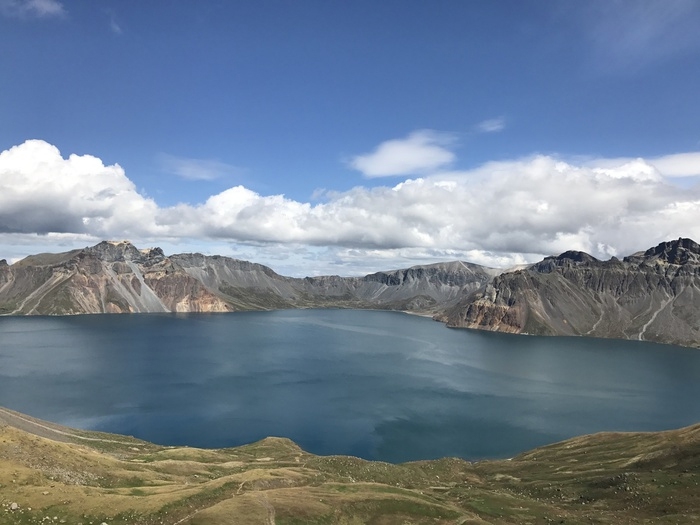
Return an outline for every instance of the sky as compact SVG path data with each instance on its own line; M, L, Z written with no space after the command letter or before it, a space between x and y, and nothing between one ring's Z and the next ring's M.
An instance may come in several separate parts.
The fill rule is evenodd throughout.
M167 254L193 252L224 255L266 264L282 275L354 275L457 259L504 269L572 249L585 251L599 258L621 257L682 236L700 241L700 2L695 0L481 1L352 0L163 1L107 0L0 0L0 257L12 263L31 253L64 251L92 245L104 239L128 239L140 248L160 246Z

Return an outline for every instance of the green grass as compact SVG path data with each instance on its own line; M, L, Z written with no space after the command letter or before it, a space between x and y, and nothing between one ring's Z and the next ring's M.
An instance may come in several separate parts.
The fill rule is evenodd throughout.
M578 438L531 451L508 461L483 461L475 464L453 458L396 465L341 456L320 457L309 454L287 439L270 438L242 447L218 450L161 447L122 436L60 429L74 436L74 444L58 443L6 426L0 426L0 503L7 505L15 500L22 506L15 512L0 510L1 525L25 525L38 523L49 514L70 523L168 525L227 524L234 515L242 523L262 523L274 515L276 524L375 524L534 523L604 523L700 523L700 425L666 433L609 433Z

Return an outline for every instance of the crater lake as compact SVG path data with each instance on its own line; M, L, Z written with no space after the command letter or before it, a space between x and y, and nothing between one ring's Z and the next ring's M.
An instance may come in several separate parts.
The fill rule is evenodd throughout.
M225 314L154 314L0 318L0 405L64 425L130 435L160 444L218 448L246 444L268 436L286 436L311 453L353 455L368 459L395 462L451 456L473 459L510 457L522 451L577 435L601 431L640 431L676 428L700 421L700 350L642 342L577 338L521 336L451 329L429 319L395 312L344 310L290 310Z

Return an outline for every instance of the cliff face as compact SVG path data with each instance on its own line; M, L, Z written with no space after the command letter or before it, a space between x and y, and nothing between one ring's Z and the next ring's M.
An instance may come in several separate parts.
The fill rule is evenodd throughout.
M348 278L329 276L298 279L281 276L266 266L225 257L183 254L166 257L160 249L139 250L128 242L104 242L92 247L59 254L39 254L10 265L0 260L0 314L60 314L150 312L217 312L290 308L335 307L403 310L432 315L451 326L517 333L549 335L578 335L646 340L700 347L700 245L689 239L679 239L624 258L601 261L583 252L570 251L546 259L527 268L506 273L464 262L441 263Z
M492 279L500 271L477 265L456 261L447 263L441 263L385 272L380 272L357 278L345 278L334 276L307 278L303 280L305 294L309 297L316 297L323 301L345 301L347 305L365 308L377 308L437 313L448 305L456 303L460 298L484 285Z
M480 290L463 299L438 317L450 326L519 333L550 335L580 335L644 340L700 347L700 245L689 239L678 239L619 260L600 261L583 252L568 252L556 257L549 257L527 269L502 274Z
M10 279L10 269L8 264L6 260L2 259L0 262L0 288L4 286Z
M160 249L139 250L128 242L105 242L95 246L60 254L43 254L29 257L11 266L0 264L0 314L56 314L154 312L216 312L305 307L344 307L397 309L434 313L488 282L496 271L460 262L433 265L375 274L361 278L344 278L336 276L298 279L281 276L269 268L258 264L225 257L196 254L183 254L166 257Z
M194 311L230 311L230 307L225 301L208 291L200 282L183 272L159 249L140 251L128 242L105 242L92 247L61 254L44 254L29 257L9 267L9 275L4 285L0 288L0 312L14 314L59 314Z

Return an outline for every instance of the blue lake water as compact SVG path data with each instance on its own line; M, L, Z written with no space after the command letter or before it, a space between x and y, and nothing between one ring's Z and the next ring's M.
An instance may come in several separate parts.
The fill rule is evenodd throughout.
M700 422L700 351L651 343L580 338L543 338L449 329L433 320L391 312L340 310L292 310L225 314L167 314L0 318L0 405L66 425L132 435L161 444L212 447L238 446L270 435L290 437L306 450L320 454L345 454L393 462L454 456L470 459L510 457L522 451L576 435L606 430L662 430Z

